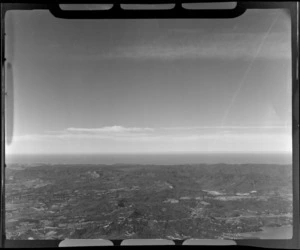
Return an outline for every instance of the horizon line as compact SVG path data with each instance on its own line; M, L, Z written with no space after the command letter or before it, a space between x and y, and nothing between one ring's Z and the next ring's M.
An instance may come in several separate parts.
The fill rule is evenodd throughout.
M94 153L95 152L86 153L88 152L80 153L5 153L5 156L22 155L111 155L116 154L114 155L120 154L124 155L143 154L291 154L292 156L293 152L291 151L168 151L164 152L104 152L98 153L100 152Z

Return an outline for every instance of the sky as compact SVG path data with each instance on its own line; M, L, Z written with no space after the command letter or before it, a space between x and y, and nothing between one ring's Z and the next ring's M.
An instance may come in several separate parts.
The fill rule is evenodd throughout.
M247 10L245 14L235 19L117 20L73 20L57 19L46 10L36 11L10 11L6 16L6 59L12 65L13 93L8 91L7 98L13 98L13 124L6 124L13 127L12 143L6 142L6 153L11 154L148 153L184 152L292 152L291 119L291 31L289 14L282 10Z

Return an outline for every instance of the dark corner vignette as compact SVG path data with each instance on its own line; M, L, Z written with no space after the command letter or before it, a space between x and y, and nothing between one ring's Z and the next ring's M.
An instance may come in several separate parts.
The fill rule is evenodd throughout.
M54 17L62 19L81 19L90 20L99 18L106 19L168 19L172 18L187 19L195 18L214 19L226 19L239 17L251 9L280 9L284 8L290 11L291 18L292 78L292 108L293 160L293 238L290 240L276 240L263 239L265 240L241 239L235 240L237 247L242 246L261 246L269 248L289 248L296 249L300 247L300 237L294 233L300 233L299 226L299 153L299 46L299 2L276 2L238 1L236 8L229 10L190 10L182 8L182 4L176 3L174 8L170 10L124 10L120 6L125 1L103 1L100 3L114 3L113 7L107 11L99 10L83 11L79 10L69 11L62 10L58 2L50 2L14 3L1 3L1 109L1 190L1 195L0 199L1 205L1 247L58 247L62 240L9 240L5 238L5 183L6 163L5 140L10 140L13 135L12 129L12 125L14 121L13 116L6 115L7 110L13 111L13 99L7 99L6 96L14 90L13 79L13 65L6 61L5 54L5 13L10 10L16 10L20 9L29 10L40 9L49 10ZM121 246L122 239L111 240L115 246ZM175 246L183 244L184 240L173 240ZM121 130L126 130L121 127L115 127L111 130ZM174 3L174 1L163 1L163 3ZM140 3L140 1L130 1L130 3ZM199 2L191 0L181 2ZM99 1L90 1L94 3L99 3ZM174 200L170 199L168 202L172 203ZM122 207L121 202L118 206ZM91 176L97 176L92 173Z

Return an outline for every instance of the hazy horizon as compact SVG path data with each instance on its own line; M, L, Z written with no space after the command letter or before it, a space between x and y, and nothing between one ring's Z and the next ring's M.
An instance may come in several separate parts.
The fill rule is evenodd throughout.
M151 154L155 155L158 154L170 155L177 154L200 154L198 155L207 154L256 154L260 154L264 155L269 154L269 155L276 154L288 155L292 155L292 152L288 151L268 151L264 152L258 151L249 151L245 152L241 151L233 151L235 152L229 151L168 151L164 152L160 151L154 152L156 151L150 152L140 152L136 151L138 152L117 152L119 153L113 152L107 152L101 153L103 152L91 153L7 153L6 155L10 156L17 155L109 155L113 154L120 155L129 155L140 154L144 155Z
M281 164L288 165L292 164L292 153L260 153L256 152L248 153L234 153L230 152L224 153L217 152L205 153L192 152L184 153L163 153L159 153L129 153L85 154L20 154L6 155L6 162L10 164L70 164L79 165L77 164L98 165L131 164L150 165L167 165L190 164L274 164L276 165Z

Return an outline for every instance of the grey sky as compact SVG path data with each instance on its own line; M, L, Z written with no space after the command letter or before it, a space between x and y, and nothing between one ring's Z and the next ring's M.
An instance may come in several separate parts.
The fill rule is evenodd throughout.
M139 152L200 151L291 151L291 77L290 18L285 12L278 10L249 10L239 18L226 20L69 20L57 19L46 11L17 11L9 13L7 17L8 38L7 59L13 64L15 109L14 138L13 143L7 147L9 153L60 153Z

